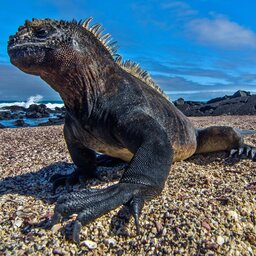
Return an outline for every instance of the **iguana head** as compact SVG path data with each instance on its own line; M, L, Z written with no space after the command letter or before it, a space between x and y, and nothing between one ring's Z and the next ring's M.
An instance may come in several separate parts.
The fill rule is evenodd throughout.
M72 21L71 22L59 21L48 19L32 19L32 21L25 21L24 25L19 27L17 33L9 38L8 51L12 65L13 64L23 71L30 74L39 75L56 71L65 73L68 69L70 71L74 66L84 64L85 60L89 60L101 56L107 55L111 56L110 52L101 43L90 30L86 28L90 20L85 21L85 23ZM93 29L99 30L99 26Z

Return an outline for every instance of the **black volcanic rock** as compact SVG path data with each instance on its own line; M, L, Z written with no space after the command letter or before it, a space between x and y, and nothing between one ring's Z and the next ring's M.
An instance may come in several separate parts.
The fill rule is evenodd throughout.
M189 116L204 116L215 115L213 116L222 115L256 115L256 95L250 95L250 92L238 91L231 96L226 96L213 99L208 101L207 103L199 102L184 101L184 104L177 104L178 99L174 104L186 115Z
M64 124L64 119L65 121L64 117L59 117L57 118L49 118L49 119L48 121L43 123L39 123L38 127L39 126L43 126L56 125L60 125Z
M41 104L39 105L35 104L31 104L27 110L27 112L35 112L33 111L41 113L47 112L46 111L47 108L45 104Z
M208 101L207 100L207 104L209 104L221 101L224 100L229 99L233 96L229 96L225 95L224 97L219 97L212 99Z
M44 115L38 112L34 111L32 112L27 112L26 115L27 118L31 118L32 119L36 118L40 118L44 117Z
M18 119L16 118L22 119L24 117L25 113L21 112L15 113L17 112L12 113L14 112L6 111L0 111L0 120L5 120Z
M204 103L200 102L190 101L184 101L183 105L182 102L179 98L178 102L174 102L174 105L186 115L189 116L203 116L203 113L200 112L199 109L204 106Z
M250 93L250 92L239 90L233 94L232 97L233 98L240 97L244 97L252 95Z
M32 106L31 104L27 110L26 117L29 118L36 118L49 117L49 113L47 109L46 105L42 104L38 105L36 104L32 104Z
M0 122L0 129L2 129L7 128L2 124Z
M12 112L25 112L26 110L26 108L21 106L14 105L10 106L7 106L0 108L6 110L10 110Z
M62 107L55 107L55 112L60 113L65 113L66 112L66 108L64 106Z
M8 120L12 119L12 113L9 111L1 111L0 114L0 120Z
M177 99L175 102L174 100L174 105L176 106L180 106L184 105L185 101L183 98L181 98Z
M19 119L17 120L16 120L14 124L16 125L14 126L21 127L25 127L29 126L29 125L25 123L23 119Z

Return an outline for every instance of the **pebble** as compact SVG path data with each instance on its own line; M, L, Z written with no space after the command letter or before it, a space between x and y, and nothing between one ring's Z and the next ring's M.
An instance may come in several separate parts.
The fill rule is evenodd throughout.
M212 230L211 229L211 227L207 221L203 221L201 225L203 226L201 227L203 227L208 231Z
M116 245L117 241L113 238L110 238L105 240L107 244L112 245Z
M51 229L53 233L55 233L59 231L62 227L62 224L60 223L56 224L55 224Z
M54 249L53 250L53 254L60 255L65 255L65 254L61 248L56 248Z
M163 227L161 223L157 221L156 220L155 225L158 233L160 233L163 229Z
M162 233L163 238L167 233L167 229L165 228L163 228Z
M238 216L237 212L231 210L229 211L228 212L228 217L236 221L238 221Z
M81 243L82 244L86 245L89 249L96 249L97 247L97 243L89 240L86 240Z
M21 226L23 223L24 222L20 219L16 219L14 223L15 226L17 227L21 227Z
M219 245L223 245L225 243L225 239L221 236L218 236L217 239L217 244Z

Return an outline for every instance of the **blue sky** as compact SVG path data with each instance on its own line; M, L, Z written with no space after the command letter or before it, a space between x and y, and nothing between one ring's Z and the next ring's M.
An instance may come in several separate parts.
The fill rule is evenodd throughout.
M33 0L21 1L16 0L12 1L0 1L0 100L24 100L32 95L40 94L47 100L55 100L59 97L49 86L37 77L25 74L10 64L6 49L8 36L15 33L19 25L23 24L25 19L38 18L48 18L70 20L74 18L78 20L86 18L90 16L94 17L94 22L103 24L107 32L110 32L119 45L119 51L125 59L131 59L141 64L144 69L149 71L156 82L174 99L181 96L186 99L205 100L218 96L232 93L239 89L249 90L256 93L256 17L255 13L256 7L256 2L251 0L187 0L182 1L154 0L143 1L125 0L91 1L83 0Z

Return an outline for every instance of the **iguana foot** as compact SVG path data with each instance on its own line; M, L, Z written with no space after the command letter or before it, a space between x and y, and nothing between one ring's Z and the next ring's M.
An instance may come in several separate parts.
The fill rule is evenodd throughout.
M82 226L123 204L127 205L131 213L135 219L136 228L138 235L140 231L139 224L139 217L143 207L145 198L152 198L152 191L157 191L156 189L145 185L124 183L120 183L103 189L86 190L77 192L72 192L59 198L57 201L57 204L54 211L54 215L51 221L51 225L54 225L60 222L64 218L69 216L74 213L77 213L78 215L74 223L72 234L72 240L78 244L80 240L79 237L80 231Z
M256 161L256 147L255 147L248 145L245 144L244 146L237 149L231 149L229 157L237 157L237 156L241 158L249 158L253 160L254 161Z

